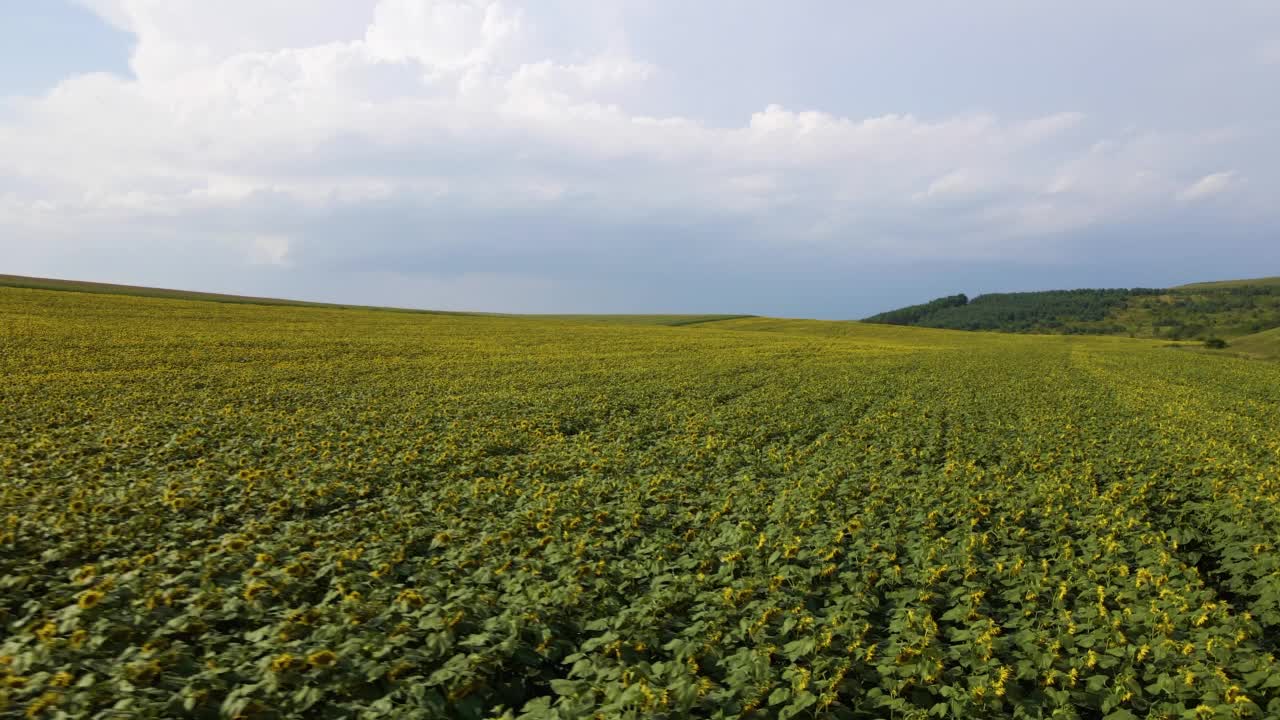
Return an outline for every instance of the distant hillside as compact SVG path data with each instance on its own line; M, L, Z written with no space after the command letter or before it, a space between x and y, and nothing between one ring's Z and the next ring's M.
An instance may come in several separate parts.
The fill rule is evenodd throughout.
M867 322L952 329L1029 333L1122 335L1179 340L1238 337L1280 327L1280 277L1186 285L1167 289L1089 289L987 294L968 299L963 293L871 316L863 321Z
M302 307L454 315L503 315L498 313L432 310L340 304L171 289L96 282L0 274L0 287L156 298L178 300L242 304ZM541 314L524 316L532 318L601 324L685 326L754 316L740 314Z
M1177 286L1171 289L1178 290L1194 290L1217 289L1248 286L1273 286L1280 285L1280 277L1267 277L1261 278L1204 282L1188 284Z
M293 306L348 309L358 307L365 309L392 310L403 312L435 312L396 308L369 307L317 302L171 289L96 282L33 277L0 274L0 287L7 287L143 297L241 304Z
M958 307L967 307L969 300L965 293L936 299L927 303L909 306L877 315L866 319L866 322L900 325L924 325L934 318L944 315L947 310Z
M1280 327L1269 330L1241 337L1231 341L1228 350L1233 353L1253 357L1268 359L1280 359Z
M866 318L865 322L915 325L935 328L1016 332L1074 333L1094 333L1111 334L1125 329L1106 323L1112 314L1124 307L1135 297L1157 295L1166 291L1154 289L1082 289L1033 292L983 294L969 300L962 294L938 299L925 304L907 307Z

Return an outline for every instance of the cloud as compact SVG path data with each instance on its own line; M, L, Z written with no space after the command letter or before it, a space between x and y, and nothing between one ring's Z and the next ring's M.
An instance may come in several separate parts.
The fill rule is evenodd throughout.
M249 245L249 258L251 263L261 265L267 265L286 266L290 265L289 258L292 242L289 237L277 235L261 235L251 239Z
M1206 175L1187 187L1179 193L1179 198L1184 201L1196 201L1219 195L1225 192L1238 182L1234 171L1226 171Z
M136 36L131 77L91 74L71 77L39 97L10 98L0 124L0 235L105 243L132 242L153 249L168 236L199 244L228 263L280 269L359 267L370 273L449 264L460 292L498 281L488 268L507 257L635 257L687 252L720 259L748 250L770 257L801 251L832 257L922 258L1042 257L1049 239L1107 223L1161 216L1174 198L1196 201L1240 184L1230 171L1194 179L1231 141L1219 129L1114 128L1070 105L1027 114L988 111L847 113L761 101L732 122L714 124L687 113L652 111L649 89L681 72L630 53L624 27L578 34L556 26L564 17L502 0L225 0L81 0L106 20ZM517 286L531 293L547 284L524 275Z
M969 195L983 188L984 184L981 180L962 168L946 174L931 182L923 195L926 198L934 198L952 196L964 196Z
M520 12L497 2L471 1L423 2L419 0L384 0L376 5L372 22L366 30L364 44L372 56L379 59L397 61L413 60L422 63L429 72L456 70L493 62L510 42L520 34L522 21Z

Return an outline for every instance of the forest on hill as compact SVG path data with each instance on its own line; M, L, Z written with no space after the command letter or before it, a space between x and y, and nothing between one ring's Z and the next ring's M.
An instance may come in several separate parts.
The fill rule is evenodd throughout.
M983 294L972 298L959 294L870 316L864 322L963 330L1026 333L1122 335L1175 340L1201 340L1240 337L1280 327L1280 283L1270 280L1197 284L1166 289L1139 288L1125 289L1085 289Z

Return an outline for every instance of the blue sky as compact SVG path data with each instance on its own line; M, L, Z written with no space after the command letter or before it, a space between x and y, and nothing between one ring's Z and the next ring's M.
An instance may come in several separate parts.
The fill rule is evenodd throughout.
M223 0L12 0L0 3L0 272L378 304L520 312L733 312L846 319L945 294L1087 286L1160 286L1195 280L1280 274L1280 30L1280 4L1262 0L1162 2L810 2L627 0Z
M0 7L0 96L30 95L43 93L73 74L98 71L128 75L129 57L133 39L131 34L108 25L90 9L65 0L3 0Z

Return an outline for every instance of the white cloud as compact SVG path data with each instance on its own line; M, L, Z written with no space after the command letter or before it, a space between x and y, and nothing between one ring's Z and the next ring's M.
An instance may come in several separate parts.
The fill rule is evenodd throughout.
M1184 201L1196 201L1222 194L1238 182L1234 171L1226 171L1206 175L1184 189L1179 194L1179 198Z
M643 217L717 219L747 225L773 243L814 242L914 256L969 252L961 235L1013 248L1025 238L1064 232L1155 207L1174 195L1190 201L1220 192L1233 183L1233 173L1213 174L1180 191L1190 167L1201 166L1207 152L1197 134L1106 133L1072 110L1011 119L989 111L936 116L888 113L862 118L767 103L726 128L676 114L653 116L633 109L634 100L664 69L627 53L618 32L575 36L579 44L549 50L539 44L540 23L554 22L501 0L239 0L82 0L106 19L136 35L132 79L95 74L70 78L42 97L12 101L11 123L0 125L0 176L28 181L0 196L0 225L69 233L164 220L172 228L193 227L215 212L251 242L237 251L241 262L282 266L303 261L312 245L298 226L341 208L463 208L479 216L513 209L627 222ZM448 233L406 233L405 244L425 248Z
M495 61L508 44L518 37L522 29L521 13L489 0L472 0L424 2L420 0L381 0L375 9L373 20L366 30L364 43L373 57L383 60L401 61L414 60L422 63L430 72L456 70Z
M964 196L982 189L983 185L981 180L965 170L955 170L931 182L925 192L924 197L931 198L951 196Z
M1034 143L1051 139L1068 131L1077 128L1083 124L1086 118L1083 113L1075 112L1061 112L1035 119L1024 124L1020 130L1020 136L1025 142Z
M290 262L289 256L293 242L289 237L278 235L260 235L250 239L248 246L248 256L251 264L262 265L289 266Z

